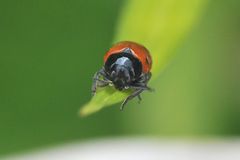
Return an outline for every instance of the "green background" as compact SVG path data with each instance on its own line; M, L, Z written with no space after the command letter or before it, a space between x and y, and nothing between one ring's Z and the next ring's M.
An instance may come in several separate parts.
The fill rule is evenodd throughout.
M72 141L114 136L136 136L143 135L163 137L189 137L240 136L240 76L239 72L240 64L240 11L240 1L235 0L223 1L209 1L199 21L185 38L175 51L176 55L158 79L151 86L157 90L153 93L144 93L142 103L138 105L136 99L129 103L124 112L119 112L119 105L105 109L87 118L80 118L78 114L79 108L91 98L90 92L92 76L103 64L103 55L111 45L121 9L128 1L110 0L70 1L44 0L32 1L28 0L12 1L2 0L0 4L0 155L12 153Z

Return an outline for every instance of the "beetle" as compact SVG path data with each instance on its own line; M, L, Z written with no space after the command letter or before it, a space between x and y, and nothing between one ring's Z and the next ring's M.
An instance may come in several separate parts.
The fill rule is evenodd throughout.
M122 110L127 102L137 96L140 102L141 98L140 94L145 90L152 91L152 89L147 86L147 84L151 77L152 59L150 54L148 50L142 45L135 42L127 41L123 41L117 43L111 47L104 57L104 65L99 71L95 73L93 80L92 89L92 93L95 94L97 87L114 86L117 90L121 91L129 89L133 90L132 94L127 97L123 102L120 108Z

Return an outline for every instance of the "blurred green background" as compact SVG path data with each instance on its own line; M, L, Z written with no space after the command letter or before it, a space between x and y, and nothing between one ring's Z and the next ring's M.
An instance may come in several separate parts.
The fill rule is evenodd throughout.
M111 0L70 1L44 0L35 0L10 1L4 0L0 2L0 155L8 154L72 141L113 136L135 136L144 135L162 137L185 137L240 136L240 76L239 72L240 64L240 1L234 0L209 1L201 17L190 33L184 38L175 51L176 55L158 79L151 86L157 90L153 93L144 93L142 103L138 105L136 99L129 103L124 112L119 112L119 105L105 109L87 118L79 118L78 109L92 97L90 92L92 76L102 65L103 55L112 44L114 33L122 7L129 1Z

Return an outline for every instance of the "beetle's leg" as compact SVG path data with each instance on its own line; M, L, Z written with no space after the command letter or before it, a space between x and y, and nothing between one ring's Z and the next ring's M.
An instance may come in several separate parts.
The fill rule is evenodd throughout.
M147 83L150 79L152 75L150 71L149 73L142 74L138 81L140 83Z
M140 95L140 92L141 94L144 90L153 91L155 90L151 88L146 85L146 84L149 80L151 77L151 73L147 73L149 74L144 74L138 82L137 82L133 85L129 86L130 88L135 89L135 91L123 101L123 102L120 109L123 110L123 109L127 102L137 96L139 101L139 103L142 99Z
M151 73L150 72L146 74L144 74L142 75L139 80L136 80L138 81L133 84L135 85L130 86L130 88L141 89L147 90L150 91L155 91L153 89L147 86L147 82L149 81L151 77Z
M107 80L101 79L96 78L96 79L93 80L96 81L103 83L108 83L112 82ZM97 84L97 86L98 86L98 85Z
M128 101L139 95L140 93L144 91L144 89L138 89L136 90L124 100L120 108L120 110L123 110L125 105L126 105Z
M144 84L139 83L137 84L133 85L135 86L130 86L130 88L137 89L141 89L151 91L155 91L153 89L149 87Z
M106 79L106 75L104 70L102 67L102 69L95 73L93 80L92 89L92 94L94 95L96 92L97 87L99 86L100 87L106 86L110 83L108 81L102 80L100 78L101 75L104 79ZM98 84L98 82L101 82L101 84Z
M92 89L92 94L95 95L96 91L98 78L99 76L99 72L96 72L93 79L92 87L91 91Z
M97 87L105 87L109 85L109 83L107 81L106 83L102 83L97 85Z

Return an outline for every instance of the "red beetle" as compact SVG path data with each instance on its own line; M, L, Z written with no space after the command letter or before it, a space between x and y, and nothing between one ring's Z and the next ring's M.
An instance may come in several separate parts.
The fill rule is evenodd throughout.
M94 76L93 82L92 89L93 94L95 94L97 87L102 87L110 85L113 85L117 90L121 91L129 88L134 90L132 94L126 98L122 104L120 109L122 110L125 104L130 100L137 96L141 101L140 93L146 90L152 90L147 85L147 84L151 77L151 72L150 72L152 65L152 61L151 56L148 50L143 46L137 43L128 41L124 41L116 44L112 46L109 51L105 54L104 59L104 65L102 69L97 72Z

